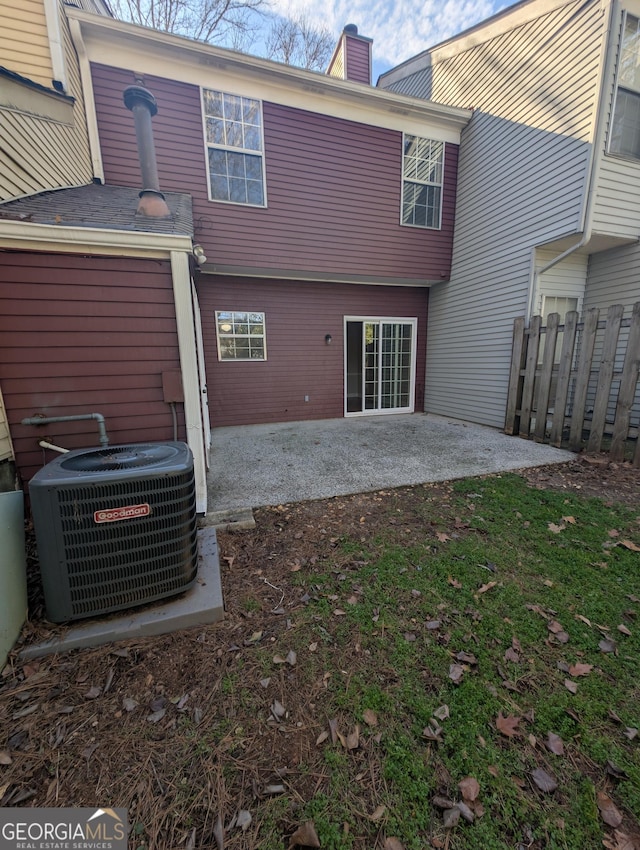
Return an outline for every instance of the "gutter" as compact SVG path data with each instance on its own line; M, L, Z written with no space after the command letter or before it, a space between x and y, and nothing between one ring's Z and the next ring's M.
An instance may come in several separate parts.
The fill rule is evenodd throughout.
M593 226L593 214L598 183L597 179L604 151L607 112L606 108L606 99L609 95L613 82L614 60L615 54L612 43L613 23L620 18L620 7L619 0L612 0L609 9L609 17L603 39L600 64L602 69L598 83L598 89L596 97L596 115L594 125L593 139L589 157L579 228L582 234L578 242L555 257L540 268L535 270L535 246L532 251L533 272L530 293L529 314L533 309L533 300L537 291L540 276L566 258L587 245L591 239Z

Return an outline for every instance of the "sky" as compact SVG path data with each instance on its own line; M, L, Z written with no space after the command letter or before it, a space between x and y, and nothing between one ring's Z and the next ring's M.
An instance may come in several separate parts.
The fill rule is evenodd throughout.
M304 12L312 23L320 27L326 27L338 36L346 23L357 24L359 34L373 39L373 83L380 74L403 61L481 21L512 4L516 0L270 0L271 11L287 16L293 16Z

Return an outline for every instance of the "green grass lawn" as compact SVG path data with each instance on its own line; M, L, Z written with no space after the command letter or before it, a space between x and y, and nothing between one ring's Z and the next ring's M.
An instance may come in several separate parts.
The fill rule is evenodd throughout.
M334 571L327 564L296 576L312 598L286 638L298 654L297 687L313 692L313 684L326 670L325 690L312 699L315 718L337 718L342 737L360 726L360 746L352 749L330 738L318 746L328 770L328 784L302 805L298 819L313 818L323 850L382 845L385 836L395 836L407 850L436 846L456 848L598 848L606 837L612 847L625 846L621 832L633 832L640 816L640 739L629 740L640 723L637 604L640 600L639 553L620 541L640 542L637 513L627 508L531 488L514 474L456 483L445 506L423 500L425 541L399 545L397 524L381 527L375 540L341 539L338 546L351 558ZM434 796L462 799L457 783L470 776L479 782L478 817L446 831ZM597 806L597 791L604 792L624 818L617 835L603 821ZM531 774L540 767L558 784L554 792L539 790ZM506 736L495 726L498 716L518 718L514 735ZM550 732L562 738L563 755L554 754L544 745ZM376 714L377 725L366 724L366 709ZM276 847L264 832L260 847ZM439 741L422 734L431 724Z

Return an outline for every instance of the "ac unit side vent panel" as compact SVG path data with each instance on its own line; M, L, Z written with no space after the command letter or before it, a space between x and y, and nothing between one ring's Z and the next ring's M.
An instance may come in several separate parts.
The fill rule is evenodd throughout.
M31 480L30 491L48 617L57 623L120 610L180 593L192 585L197 576L197 522L193 460L187 445L180 443L111 447L106 450L80 450L52 461ZM114 469L114 458L130 459L130 465Z

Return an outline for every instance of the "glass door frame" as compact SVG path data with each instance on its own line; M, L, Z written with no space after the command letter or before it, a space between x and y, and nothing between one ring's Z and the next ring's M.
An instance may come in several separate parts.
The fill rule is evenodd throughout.
M344 369L343 373L344 391L344 417L387 415L406 413L413 413L415 409L415 396L417 349L417 339L418 321L417 317L376 316L367 315L346 315L344 319L343 333L344 345ZM410 324L412 328L411 339L411 353L409 398L410 402L409 406L401 408L383 409L365 409L357 411L348 411L348 362L347 339L347 327L349 322L357 322L362 324L369 323L375 323L381 328L383 324ZM362 377L364 393L364 373ZM363 358L363 373L364 371L364 356ZM364 353L364 339L363 341L363 355Z

